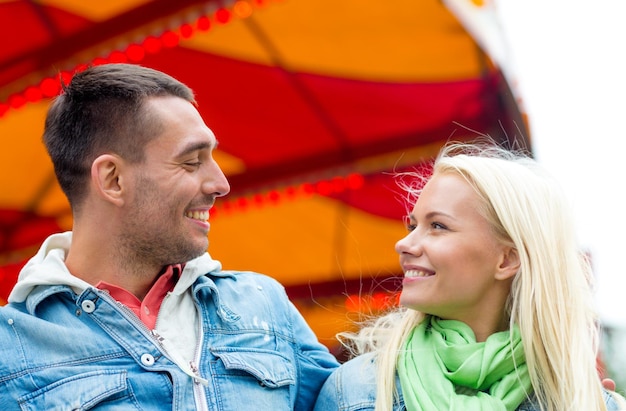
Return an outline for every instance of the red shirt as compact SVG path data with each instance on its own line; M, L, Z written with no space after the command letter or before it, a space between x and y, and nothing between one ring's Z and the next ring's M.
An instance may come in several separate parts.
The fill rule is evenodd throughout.
M160 307L166 295L173 290L182 269L180 264L168 266L163 273L159 276L142 301L138 299L135 295L123 288L101 281L95 287L107 291L117 301L123 304L133 311L142 322L150 329L154 329Z

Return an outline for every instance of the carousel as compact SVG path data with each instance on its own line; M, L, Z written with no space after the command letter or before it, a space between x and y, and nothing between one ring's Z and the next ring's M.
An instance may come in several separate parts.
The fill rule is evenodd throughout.
M5 303L21 267L49 234L72 229L71 210L58 185L41 140L44 117L50 101L60 92L60 82L88 66L112 62L127 62L162 70L190 86L195 92L201 115L220 141L216 158L230 181L231 193L211 210L210 254L227 268L263 272L279 280L324 344L339 354L334 334L353 327L355 322L394 304L400 271L394 243L406 233L403 221L407 205L394 177L397 173L425 166L444 142L488 135L505 145L529 149L528 128L513 78L506 69L491 3L480 1L400 0L392 2L309 0L179 0L119 0L106 2L1 0L0 9L0 131L0 305Z

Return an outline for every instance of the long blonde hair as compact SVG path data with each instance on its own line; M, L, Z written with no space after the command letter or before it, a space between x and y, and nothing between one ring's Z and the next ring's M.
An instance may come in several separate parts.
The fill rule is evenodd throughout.
M443 148L433 165L433 174L454 173L462 176L474 188L482 202L481 213L489 222L500 241L516 248L522 265L513 282L505 310L511 326L516 323L520 330L533 389L543 411L606 410L596 364L599 334L592 296L592 278L589 262L578 246L568 203L559 186L536 162L525 155L502 149L494 145L450 143ZM376 411L391 411L396 388L395 377L397 356L411 330L425 318L426 314L405 308L400 308L366 325L357 333L340 335L340 340L358 353L373 351L377 353L378 378ZM417 182L415 186L406 186L407 192L414 197L419 195L422 175L413 175Z

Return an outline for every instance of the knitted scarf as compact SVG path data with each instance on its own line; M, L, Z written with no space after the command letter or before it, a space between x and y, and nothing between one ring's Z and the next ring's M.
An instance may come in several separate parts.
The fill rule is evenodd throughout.
M469 326L459 321L445 320L430 316L412 331L398 359L398 373L407 411L514 411L532 390L519 331L516 326L511 334L509 331L494 333L483 342L476 342L474 334Z

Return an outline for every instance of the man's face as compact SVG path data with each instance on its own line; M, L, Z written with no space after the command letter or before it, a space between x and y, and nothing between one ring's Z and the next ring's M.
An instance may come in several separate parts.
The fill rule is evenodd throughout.
M160 134L149 141L144 148L145 158L143 162L129 165L132 191L129 196L125 218L127 234L121 241L121 246L126 248L126 254L147 263L163 265L188 261L204 253L208 248L209 212L217 197L227 194L230 188L225 176L211 155L217 144L214 134L205 124L195 107L184 99L173 97L156 97L148 100L147 108L160 123Z

